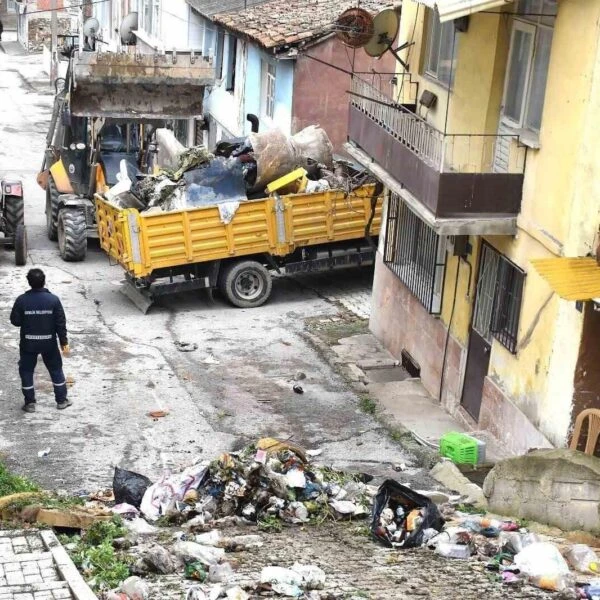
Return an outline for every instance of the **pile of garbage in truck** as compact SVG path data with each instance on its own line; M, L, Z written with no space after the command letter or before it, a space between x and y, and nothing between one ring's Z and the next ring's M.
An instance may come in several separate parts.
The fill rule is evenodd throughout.
M123 160L117 184L105 193L106 200L120 208L135 208L144 213L167 212L203 206L220 206L222 221L229 222L240 202L265 197L272 191L283 193L312 193L334 189L349 192L366 182L367 176L364 172L358 172L345 160L334 160L332 144L323 128L311 125L291 137L276 129L218 143L212 153L201 145L179 151L175 159L174 169L164 166L154 175L138 176ZM157 141L160 146L160 129L157 133Z

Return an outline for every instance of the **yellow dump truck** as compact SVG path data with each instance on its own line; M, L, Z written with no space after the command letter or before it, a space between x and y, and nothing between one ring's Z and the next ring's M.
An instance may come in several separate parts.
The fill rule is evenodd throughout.
M381 220L381 189L371 184L362 186L349 193L333 190L323 192L282 195L274 194L265 198L241 202L233 217L227 224L223 222L218 206L207 206L171 212L145 213L131 208L119 209L96 194L96 215L101 248L126 270L126 281L123 292L145 313L158 297L175 292L205 288L219 290L232 305L245 308L260 306L270 297L272 286L271 272L292 273L332 269L354 265L373 264L375 249L372 237L379 235Z

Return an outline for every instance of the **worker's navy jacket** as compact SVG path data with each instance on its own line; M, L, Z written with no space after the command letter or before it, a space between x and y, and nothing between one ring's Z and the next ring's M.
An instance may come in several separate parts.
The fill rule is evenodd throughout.
M20 347L21 351L43 353L55 346L57 337L62 347L68 344L65 313L59 298L44 288L40 289L31 289L17 298L11 313L10 320L13 325L21 328L21 338Z

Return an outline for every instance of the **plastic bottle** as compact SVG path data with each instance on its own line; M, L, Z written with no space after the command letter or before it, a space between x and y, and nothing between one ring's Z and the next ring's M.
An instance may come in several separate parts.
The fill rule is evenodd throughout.
M575 544L566 552L566 557L570 565L579 572L586 573L600 573L600 559L594 551L588 546L584 544Z
M449 558L466 559L470 558L471 554L471 547L468 545L464 545L456 544L445 542L440 542L436 548L436 553L444 557Z

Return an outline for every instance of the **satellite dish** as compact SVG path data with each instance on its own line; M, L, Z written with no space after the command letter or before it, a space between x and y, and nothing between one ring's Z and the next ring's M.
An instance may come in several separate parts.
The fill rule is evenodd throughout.
M124 18L121 24L120 29L120 33L121 43L124 45L136 45L137 39L133 31L138 29L138 12L131 12Z
M335 26L336 36L346 45L353 48L358 48L364 46L372 38L374 33L373 18L369 12L360 8L350 8L342 13L336 21Z
M91 17L84 22L83 27L83 35L89 38L94 38L98 32L100 28L100 24L97 18Z
M394 42L397 36L399 28L399 16L395 9L385 9L376 15L373 19L373 34L369 41L364 45L364 49L367 54L372 57L379 57L389 50Z
M85 39L85 50L95 50L95 46L98 33L100 29L100 24L97 18L91 17L84 22L83 27L83 35Z

